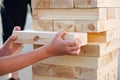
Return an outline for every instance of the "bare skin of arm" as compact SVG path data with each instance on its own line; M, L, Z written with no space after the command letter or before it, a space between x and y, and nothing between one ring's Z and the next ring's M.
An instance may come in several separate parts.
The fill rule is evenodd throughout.
M17 51L19 51L19 50L21 46L21 44L13 45L15 44L14 41L16 38L16 36L11 36L2 48L0 48L0 75L2 75L18 70L28 66L39 61L53 56L68 55L70 54L71 56L71 54L76 55L78 55L80 51L81 41L77 39L75 40L63 40L62 36L63 37L66 33L65 31L60 31L62 32L57 33L53 40L49 44L36 49L30 52L22 54L8 55L10 56L4 56L1 54L7 54L5 53L9 54L13 53ZM76 43L77 41L77 45ZM15 47L16 46L18 47Z

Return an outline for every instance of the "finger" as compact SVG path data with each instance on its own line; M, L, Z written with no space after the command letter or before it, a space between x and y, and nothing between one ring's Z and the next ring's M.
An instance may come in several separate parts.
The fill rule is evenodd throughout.
M15 26L13 30L14 31L20 31L21 30L20 26Z
M13 32L16 31L20 31L21 30L20 26L15 26L12 33L13 36ZM15 36L15 35L14 34L14 36Z
M63 31L58 32L55 37L56 38L60 37L58 38L64 38L62 37L68 33L64 30L61 30Z
M75 41L76 45L80 47L81 47L82 41L78 38L76 38Z
M80 49L79 46L75 46L73 47L69 47L70 51L76 51Z
M71 51L70 54L75 55L79 55L79 51Z
M76 46L76 44L74 40L64 40L64 42L65 42L67 46L72 47L72 46Z

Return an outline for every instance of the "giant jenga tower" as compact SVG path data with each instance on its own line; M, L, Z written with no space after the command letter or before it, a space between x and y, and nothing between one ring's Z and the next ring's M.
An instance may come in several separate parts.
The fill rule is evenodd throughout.
M33 28L34 30L43 31L59 31L60 29L64 29L69 32L82 33L87 33L88 42L89 43L81 47L81 52L79 56L62 56L49 58L39 62L33 65L33 80L117 80L118 62L118 57L119 51L118 49L120 46L120 0L32 0L33 20Z

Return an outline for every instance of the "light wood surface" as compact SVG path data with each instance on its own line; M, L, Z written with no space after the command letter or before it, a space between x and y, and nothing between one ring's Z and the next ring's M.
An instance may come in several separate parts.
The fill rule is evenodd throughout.
M33 80L43 80L41 79L50 80L107 80L109 79L108 78L106 79L106 76L107 78L109 74L109 78L113 78L108 80L112 80L116 80L117 78L117 66L118 64L116 60L118 59L115 60L106 65L105 67L97 69L93 69L80 67L76 67L61 65L51 65L36 63L38 64L33 65L33 71L34 69L33 74L34 72L33 76ZM49 66L50 67L45 67L45 66ZM48 74L45 73L49 72L48 73Z
M114 51L107 54L103 56L99 57L89 57L75 56L59 56L53 57L40 61L40 63L47 64L56 65L60 65L61 66L62 65L74 67L81 67L93 69L98 69L103 67L109 63L113 61L115 60L113 59L118 59L118 52L119 54L118 50L116 51Z
M32 0L32 8L89 8L104 7L120 7L120 0Z
M39 9L35 8L34 10L33 8L33 19L44 20L100 20L107 19L107 8L100 8L86 9Z
M54 38L57 33L57 32L48 31L50 32L46 31L37 31L33 30L35 31L31 30L26 31L28 30L24 31L14 31L13 34L17 36L17 38L15 42L17 43L21 43L36 44L43 45L47 44ZM68 34L64 36L64 39L67 40L76 40L74 39L79 38L82 42L81 46L82 44L82 46L87 44L87 33L75 33L69 32Z

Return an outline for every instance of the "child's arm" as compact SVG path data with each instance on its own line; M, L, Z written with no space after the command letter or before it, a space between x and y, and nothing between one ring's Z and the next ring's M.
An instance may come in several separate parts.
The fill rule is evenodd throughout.
M78 43L80 43L79 45L75 43L77 42L73 40L63 40L63 38L62 38L66 33L65 31L61 31L61 33L60 31L52 41L51 43L45 46L43 46L30 52L22 54L13 55L5 57L1 57L0 60L0 75L1 75L11 72L21 69L32 64L36 62L44 59L49 57L63 55L74 54L78 55L80 51L80 44L81 44L79 40L78 39Z

